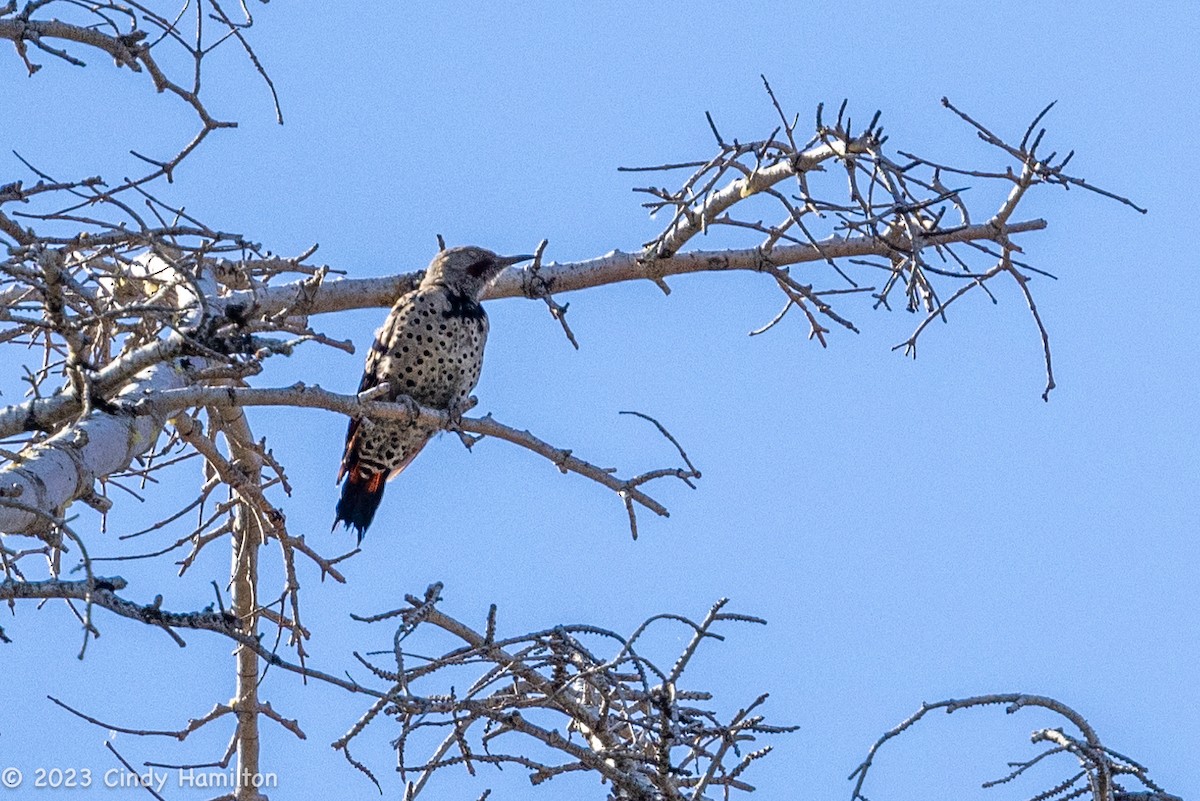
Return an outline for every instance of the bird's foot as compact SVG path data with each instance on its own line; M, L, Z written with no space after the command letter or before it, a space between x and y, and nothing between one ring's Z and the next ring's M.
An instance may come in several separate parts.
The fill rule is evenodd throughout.
M448 418L448 422L447 429L461 432L461 425L463 416L478 404L478 398L473 395L461 401L453 400L447 410Z
M482 436L471 435L462 429L463 415L478 404L478 400L475 396L471 396L463 401L452 402L447 411L448 416L447 429L457 434L464 445L468 450L472 449L473 445L480 440Z

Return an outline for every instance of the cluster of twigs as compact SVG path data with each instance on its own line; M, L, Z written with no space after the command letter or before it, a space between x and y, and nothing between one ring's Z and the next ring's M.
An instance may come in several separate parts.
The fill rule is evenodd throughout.
M947 307L975 288L995 299L988 282L1002 274L1014 279L1033 316L1042 340L1047 378L1044 399L1054 387L1049 339L1028 286L1030 274L1051 275L1013 257L1023 252L1011 236L1044 227L1044 221L1012 219L1027 190L1040 185L1087 189L1145 212L1129 200L1096 187L1064 171L1074 154L1042 153L1046 129L1038 126L1054 104L1039 112L1016 144L1011 144L943 98L942 103L1009 162L998 172L951 166L900 150L901 162L888 155L878 111L860 131L855 129L844 102L833 121L826 120L823 107L818 105L814 134L806 141L797 140L798 117L787 117L765 78L766 89L781 122L764 140L728 141L708 117L718 151L706 160L624 169L637 172L692 171L676 189L649 185L636 190L653 198L643 204L653 214L670 218L661 232L644 246L643 258L653 265L671 259L696 236L721 227L753 232L760 237L753 253L757 269L773 276L786 302L771 321L751 333L760 335L781 322L793 307L805 314L811 337L826 345L827 321L857 333L857 326L832 306L831 296L868 293L876 307L889 308L899 294L907 311L924 314L914 333L896 347L915 357L918 337L933 320L945 320ZM1004 201L982 221L975 221L962 192L968 187L945 184L954 179L999 183L1008 189ZM797 277L786 265L801 262L824 263L837 284L822 288ZM844 172L841 192L817 180L819 173ZM868 282L864 275L874 270L884 274L880 282ZM776 222L767 222L757 214L774 214Z
M383 716L393 717L401 729L394 742L401 779L406 783L406 800L418 797L435 771L461 765L473 775L480 765L515 765L527 771L533 785L570 772L592 772L610 786L611 798L629 799L702 799L712 791L754 790L742 776L751 763L772 749L753 746L759 735L781 733L795 728L767 725L756 711L767 698L764 694L726 721L708 706L712 694L681 688L680 682L702 642L724 638L713 630L721 623L765 621L724 611L727 601L720 600L699 623L675 614L655 615L626 637L593 625L565 625L511 637L498 637L494 605L481 632L437 609L441 584L434 584L422 598L407 595L407 608L360 619L371 624L398 619L387 666L355 654L375 678L389 683L389 687L334 747L378 785L371 770L352 756L348 746L370 723ZM686 627L693 636L670 668L661 667L642 653L649 630L665 621ZM447 632L463 644L436 658L417 657L407 649L410 635L431 629ZM416 694L413 687L439 681L449 692ZM476 677L461 693L454 688L454 675L461 680L464 667ZM432 754L413 760L412 750L432 746ZM598 644L612 655L599 656Z
M91 56L104 53L119 67L148 77L156 91L174 96L194 112L200 128L173 156L162 158L131 151L134 156L149 166L148 171L108 188L100 177L62 182L44 178L49 184L30 188L25 196L51 191L88 191L94 201L111 202L132 190L162 178L173 180L173 172L214 130L236 127L236 122L219 119L212 114L200 94L212 55L231 41L237 42L272 93L277 120L282 123L282 112L271 81L245 35L255 22L246 1L238 0L239 14L229 14L219 0L183 0L181 5L130 1L81 3L74 0L29 0L21 5L11 0L0 8L0 40L11 41L31 77L44 66L32 57L30 46L44 57L83 67ZM38 235L21 229L14 221L0 214L0 230L22 244L30 243Z
M883 744L909 730L930 712L941 710L949 714L961 710L1003 705L1008 715L1029 708L1047 709L1067 721L1078 734L1067 733L1062 727L1037 729L1030 735L1033 744L1045 744L1045 749L1030 759L1008 763L1010 770L1004 777L983 783L983 788L993 788L1016 781L1036 765L1055 756L1072 757L1078 769L1062 781L1032 796L1029 801L1070 801L1077 798L1088 798L1094 801L1182 801L1177 797L1168 793L1150 778L1146 766L1103 745L1094 729L1082 715L1056 699L1034 695L1012 693L984 695L922 704L919 710L882 736L871 748L865 760L848 777L855 782L852 801L868 801L864 788L868 773ZM1125 786L1129 779L1138 783L1135 787Z
M140 499L147 488L180 463L199 456L205 463L201 488L194 501L145 530L158 532L190 511L198 514L194 530L146 556L159 556L190 544L192 552L179 563L183 572L203 547L231 531L237 500L249 500L267 537L284 544L290 575L294 550L307 551L302 542L289 537L282 526L282 514L264 494L276 485L289 492L286 474L265 443L231 429L223 415L201 407L168 410L157 419L171 421L157 447L150 447L159 433L151 427L143 451L114 470L95 469L87 447L106 448L96 421L123 422L122 404L172 385L242 386L270 356L289 353L306 340L350 350L350 345L329 340L283 312L276 318L247 319L220 301L226 291L265 286L278 276L302 273L307 281L320 281L325 272L301 267L299 259L245 258L247 244L236 237L202 229L189 230L128 221L106 224L106 230L69 239L41 238L34 244L14 246L0 266L0 340L12 353L21 348L28 357L20 361L27 398L0 411L0 431L9 460L6 475L41 475L39 457L77 444L83 470L95 476L98 486L81 487L75 495L104 513L111 507L110 491L116 489ZM256 452L270 473L263 482L248 483L217 444L221 439ZM8 532L38 534L57 547L62 538L56 525L5 526ZM7 577L12 577L18 559L13 555L2 562ZM20 492L6 503L37 504L37 500ZM233 250L240 255L236 260L219 257Z

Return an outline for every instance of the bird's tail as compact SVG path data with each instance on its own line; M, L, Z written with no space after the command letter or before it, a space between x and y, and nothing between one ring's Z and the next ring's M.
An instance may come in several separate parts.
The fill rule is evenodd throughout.
M341 496L336 508L334 527L341 521L348 528L353 527L356 531L360 545L365 531L371 523L383 496L387 474L383 472L365 475L356 469L350 469L347 473L345 482L342 486Z

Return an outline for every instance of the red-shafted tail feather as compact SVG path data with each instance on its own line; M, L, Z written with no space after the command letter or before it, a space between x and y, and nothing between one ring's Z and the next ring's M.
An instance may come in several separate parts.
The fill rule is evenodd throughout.
M345 479L336 508L334 528L340 523L355 528L359 544L372 520L382 498L384 482L383 473L371 474L360 470L357 457L357 433L361 424L357 418L351 418L348 429L345 450L337 478L339 484Z
M352 527L356 530L357 540L360 544L366 530L371 523L382 498L384 485L384 474L380 473L364 476L356 471L351 473L343 485L341 495L336 508L335 528L340 521L348 528Z
M354 527L360 544L366 531L370 525L383 496L386 482L400 473L411 463L422 447L415 448L400 465L389 471L375 472L361 469L357 456L357 433L359 429L359 420L351 419L347 436L347 446L338 477L339 482L346 478L337 507L334 528L341 521L347 528Z
M341 522L348 528L355 528L359 544L373 519L382 498L386 475L382 472L377 473L361 470L358 459L358 436L360 429L360 419L351 417L347 430L345 448L336 483L340 483L345 479L336 509L334 528ZM396 322L396 316L393 310L378 333L367 356L364 373L357 392L361 393L386 382L378 375L381 359L387 352L386 341L390 339Z

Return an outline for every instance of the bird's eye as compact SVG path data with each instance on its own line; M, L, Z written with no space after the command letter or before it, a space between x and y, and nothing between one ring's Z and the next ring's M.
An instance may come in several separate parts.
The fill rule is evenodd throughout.
M486 258L482 258L471 264L467 269L468 274L474 277L482 277L493 265L493 260Z

